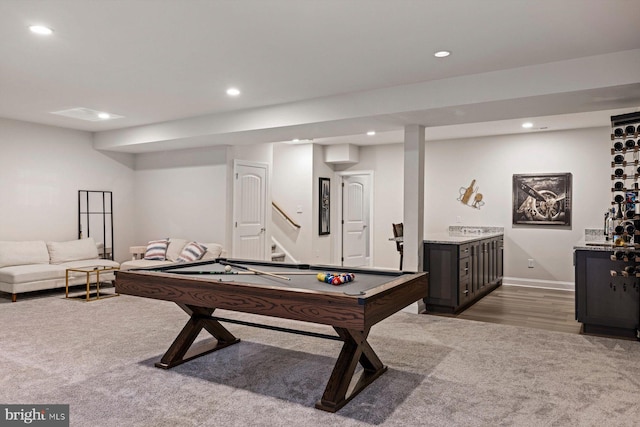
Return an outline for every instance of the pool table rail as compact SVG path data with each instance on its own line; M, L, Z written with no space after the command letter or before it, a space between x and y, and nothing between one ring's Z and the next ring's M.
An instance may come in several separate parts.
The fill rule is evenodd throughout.
M425 297L427 290L425 273L399 276L392 281L380 286L369 296L364 297L332 292L330 293L294 288L278 288L272 285L243 284L239 282L220 282L204 277L188 277L152 271L118 271L116 281L116 289L119 293L203 307L211 307L303 321L361 330L376 323L415 301Z

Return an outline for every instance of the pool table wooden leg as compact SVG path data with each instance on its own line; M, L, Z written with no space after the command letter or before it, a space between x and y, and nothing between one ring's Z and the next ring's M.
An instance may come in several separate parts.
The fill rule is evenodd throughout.
M366 340L369 331L359 331L334 327L344 343L322 397L316 404L316 408L331 412L336 412L367 386L387 370ZM363 366L363 371L351 391L348 390L358 362Z
M182 309L190 315L190 318L162 358L154 365L159 368L169 369L193 359L223 348L236 343L240 341L217 321L211 318L214 308L206 308L182 304L178 304ZM192 347L193 343L203 328L209 332L215 339L203 341Z

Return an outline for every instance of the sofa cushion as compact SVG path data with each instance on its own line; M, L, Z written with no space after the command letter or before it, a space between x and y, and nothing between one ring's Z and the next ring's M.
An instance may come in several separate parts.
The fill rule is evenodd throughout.
M17 265L5 267L0 269L0 282L13 283L11 284L54 279L64 279L65 275L65 269L57 265L52 265L48 264Z
M201 259L204 254L207 250L207 247L203 245L196 242L189 242L183 249L180 255L177 260L179 262L193 262Z
M153 240L148 242L144 258L146 260L150 260L163 261L166 259L166 255L168 244L168 239L161 239L159 240Z
M215 243L203 243L202 245L206 246L207 250L201 259L202 260L211 260L216 259L220 257L222 253L222 245Z
M71 261L90 259L98 259L99 256L96 244L93 238L89 237L90 238L61 242L47 242L48 251L51 264L59 264Z
M0 241L0 267L35 264L49 264L49 254L47 250L47 247L44 241Z
M169 241L168 247L166 253L166 259L173 262L177 261L183 249L188 242L188 240L177 238L171 237Z

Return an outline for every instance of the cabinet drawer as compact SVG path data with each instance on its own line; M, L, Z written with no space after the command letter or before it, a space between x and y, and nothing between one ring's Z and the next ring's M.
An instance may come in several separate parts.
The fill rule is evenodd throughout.
M472 258L469 257L462 259L459 260L459 274L458 272L459 281L461 282L468 279L470 277L471 273L471 259Z
M462 244L464 245L459 245L459 258L461 258L461 259L469 256L471 251L470 247L472 246L469 244Z
M468 278L459 282L458 305L458 306L462 306L466 304L473 299L472 298L473 294L471 288L470 281Z

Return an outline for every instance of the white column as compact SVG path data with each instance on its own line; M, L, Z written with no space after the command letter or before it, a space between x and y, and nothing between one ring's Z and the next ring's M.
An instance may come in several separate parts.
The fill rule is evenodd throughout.
M423 261L424 219L424 174L425 152L425 128L421 125L405 125L404 130L404 231L404 252L403 271L422 271Z

